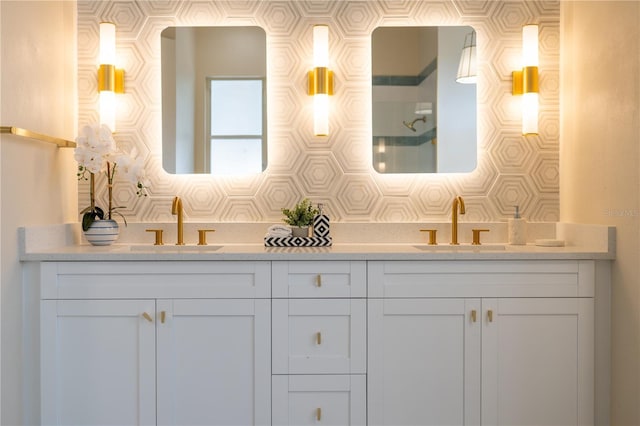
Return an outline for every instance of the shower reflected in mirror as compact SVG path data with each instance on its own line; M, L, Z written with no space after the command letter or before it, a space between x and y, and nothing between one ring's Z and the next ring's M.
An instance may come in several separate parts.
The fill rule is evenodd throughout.
M414 132L416 132L416 130L414 126L417 121L421 121L425 123L426 123L427 119L426 115L421 117L417 118L410 122L404 121L403 122L404 125L408 128Z

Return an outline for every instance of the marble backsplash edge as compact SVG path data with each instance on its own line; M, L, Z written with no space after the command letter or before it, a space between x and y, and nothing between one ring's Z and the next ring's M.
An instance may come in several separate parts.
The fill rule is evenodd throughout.
M335 244L426 244L428 235L420 229L436 229L438 244L448 244L451 232L451 224L446 222L386 223L351 223L331 223L331 235ZM198 229L215 229L215 233L209 234L207 238L209 244L261 244L264 236L271 222L235 223L184 222L184 238L186 244L196 244L198 240ZM26 253L54 249L54 248L87 243L82 234L79 222L42 226L33 226L20 228L20 253ZM175 222L152 222L148 223L130 222L127 226L121 224L118 244L154 244L154 234L146 229L163 229L163 239L165 244L170 245L176 242L177 227ZM507 239L507 222L460 222L458 234L460 243L470 243L473 228L489 229L489 233L483 233L481 242L492 244L506 243ZM529 222L528 227L528 242L532 243L538 238L556 238L556 222Z
M23 227L18 228L19 253L22 254L35 251L48 250L66 246L81 244L86 242L81 235L81 228L79 223L66 223L64 224L59 224L35 226Z
M568 246L574 246L595 247L608 252L615 257L616 251L616 230L615 226L568 223L562 223L560 222L556 224L556 238L564 240Z
M447 222L395 223L355 223L331 223L331 235L335 244L427 244L427 234L420 229L437 229L438 244L449 244L451 224ZM527 228L527 244L534 244L536 239L563 239L567 246L582 247L615 254L616 242L616 231L614 226L547 222L529 222ZM185 244L196 244L198 240L198 229L215 229L216 232L208 236L208 244L261 244L267 229L272 223L268 222L246 223L224 223L186 222L184 226ZM19 229L19 250L21 254L51 250L56 248L87 243L82 234L79 223L60 224L23 227ZM146 229L164 229L164 243L168 245L175 244L177 227L175 222L131 223L127 226L121 225L118 244L153 244L154 235ZM483 233L482 242L488 244L502 244L507 242L507 222L459 222L459 241L464 244L471 241L471 230L475 228L489 229L489 233Z

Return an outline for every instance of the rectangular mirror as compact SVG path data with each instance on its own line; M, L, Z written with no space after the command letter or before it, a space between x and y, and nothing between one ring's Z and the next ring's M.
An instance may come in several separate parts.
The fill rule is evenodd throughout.
M372 32L372 124L373 128L372 155L374 169L380 173L449 173L474 171L477 164L477 99L475 78L458 79L459 68L472 71L475 76L475 32L470 26L442 26L438 27L379 27ZM472 60L460 64L463 58Z
M167 27L161 34L162 112L162 144L163 166L167 172L181 174L201 173L219 175L242 175L262 172L267 165L266 50L266 33L261 27Z

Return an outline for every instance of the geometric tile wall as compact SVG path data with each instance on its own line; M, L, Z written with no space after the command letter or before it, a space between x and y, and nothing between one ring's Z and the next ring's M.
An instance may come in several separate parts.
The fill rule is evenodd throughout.
M119 96L116 141L126 147L135 147L145 157L146 171L151 181L148 198L137 198L132 185L116 182L115 205L127 206L121 211L133 222L169 221L172 197L180 194L188 220L227 222L279 222L281 207L289 207L304 197L323 203L333 222L411 222L446 219L455 194L465 197L468 221L498 221L510 216L516 203L530 221L555 221L559 219L559 29L560 7L559 1L446 1L78 1L78 58L79 126L99 120L96 69L99 47L99 21L111 21L117 25L117 54L126 74L126 94ZM268 167L262 174L245 178L198 175L171 175L162 170L161 133L160 33L165 27L179 25L259 25L267 32L268 66ZM477 31L479 69L478 92L478 168L467 174L437 174L381 175L374 171L371 162L371 97L370 40L373 29L385 25L472 25ZM520 134L519 99L511 95L511 72L519 65L522 25L532 23L540 25L540 135L526 138ZM328 24L330 31L330 62L335 74L335 94L331 99L330 136L313 137L312 99L306 94L306 72L311 66L312 24ZM80 183L79 207L87 206L88 186ZM106 193L100 180L97 193Z

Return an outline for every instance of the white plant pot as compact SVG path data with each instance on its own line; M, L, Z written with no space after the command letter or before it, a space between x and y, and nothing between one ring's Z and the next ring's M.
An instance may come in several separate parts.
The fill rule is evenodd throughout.
M88 230L84 232L85 237L90 244L97 246L105 246L113 244L117 239L119 235L119 224L114 220L109 219L105 220L95 220L91 225Z

